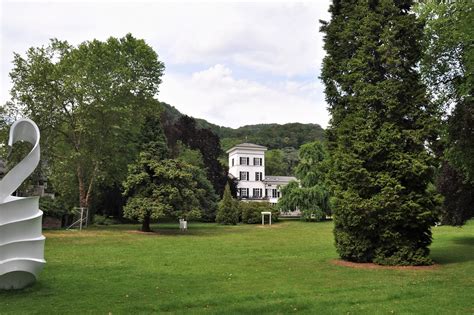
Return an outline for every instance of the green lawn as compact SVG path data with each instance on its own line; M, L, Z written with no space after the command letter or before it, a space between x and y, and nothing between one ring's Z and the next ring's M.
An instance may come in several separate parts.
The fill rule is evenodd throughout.
M177 231L177 225L161 225L153 226L160 234L146 235L132 232L137 226L123 225L104 228L91 228L85 231L45 231L47 264L36 285L21 291L0 293L0 313L80 314L85 313L112 314L135 313L213 313L218 314L241 313L290 313L294 312L320 314L414 313L419 314L474 314L474 220L462 228L434 227L434 241L432 247L432 258L441 265L431 270L356 269L334 265L329 262L337 257L333 244L332 223L305 223L297 221L285 221L269 227L253 225L226 226L192 223L188 232L184 234Z

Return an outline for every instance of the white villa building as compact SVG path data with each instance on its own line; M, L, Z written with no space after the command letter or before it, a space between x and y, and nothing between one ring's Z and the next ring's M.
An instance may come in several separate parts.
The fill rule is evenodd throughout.
M280 187L287 185L290 181L298 179L291 176L270 176L265 174L265 155L266 147L250 143L243 143L233 147L225 152L229 154L229 175L238 179L237 192L238 198L244 200L268 200L271 204L276 204L281 194Z

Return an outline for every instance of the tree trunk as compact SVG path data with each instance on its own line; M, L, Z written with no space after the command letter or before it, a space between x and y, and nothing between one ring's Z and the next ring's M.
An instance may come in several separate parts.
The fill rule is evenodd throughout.
M79 166L77 166L78 185L79 187L79 207L87 207L87 192L86 192L84 180L82 172L82 168Z
M144 219L142 223L141 231L146 232L151 232L150 223L150 215L145 215Z

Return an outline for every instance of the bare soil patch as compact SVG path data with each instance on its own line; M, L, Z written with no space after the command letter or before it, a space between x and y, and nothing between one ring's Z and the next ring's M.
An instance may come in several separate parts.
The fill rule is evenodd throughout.
M440 265L436 264L427 266L386 266L378 265L374 263L359 263L346 261L339 259L334 259L330 262L335 265L353 268L360 269L380 269L403 270L432 270L439 269Z

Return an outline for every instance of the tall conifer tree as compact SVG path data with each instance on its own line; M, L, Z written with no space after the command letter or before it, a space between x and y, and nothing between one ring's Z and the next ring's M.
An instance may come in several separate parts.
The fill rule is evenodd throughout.
M335 236L337 251L343 259L360 262L372 262L389 265L421 265L430 263L428 247L432 239L430 228L435 222L436 197L427 190L433 176L432 157L426 145L437 136L434 132L437 116L436 108L427 101L425 88L421 82L417 67L421 54L422 26L410 11L412 1L408 0L334 0L330 8L331 22L322 22L321 31L325 33L325 49L327 53L323 63L322 78L326 86L325 93L332 119L328 132L328 145L332 161L330 179L334 196Z

